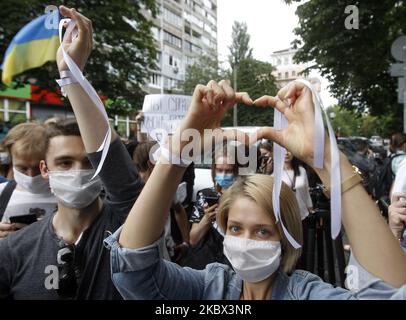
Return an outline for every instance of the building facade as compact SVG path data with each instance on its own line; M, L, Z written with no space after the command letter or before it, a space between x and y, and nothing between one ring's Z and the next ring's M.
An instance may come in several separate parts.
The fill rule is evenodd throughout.
M196 57L203 55L210 55L217 56L217 0L157 0L157 3L160 8L160 13L154 20L148 12L144 13L152 19L155 25L152 29L156 44L157 52L157 63L158 69L153 71L148 84L144 89L149 93L172 93L174 94L183 92L183 82L185 79L186 67L194 63Z
M278 87L281 88L290 82L296 79L306 79L315 86L316 90L320 92L321 88L321 80L316 77L309 77L309 73L305 71L309 64L298 63L298 64L293 61L293 58L297 50L290 48L286 49L273 52L271 56L273 66L275 67L275 71L273 73Z

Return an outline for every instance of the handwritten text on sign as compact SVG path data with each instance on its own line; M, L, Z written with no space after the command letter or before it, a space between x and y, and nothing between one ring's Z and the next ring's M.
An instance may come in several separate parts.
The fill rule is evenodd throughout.
M152 130L159 129L163 129L168 133L172 133L176 129L188 110L192 97L183 95L172 95L155 94L151 95L146 95L144 101L143 107L144 121L141 127L142 132L150 133Z

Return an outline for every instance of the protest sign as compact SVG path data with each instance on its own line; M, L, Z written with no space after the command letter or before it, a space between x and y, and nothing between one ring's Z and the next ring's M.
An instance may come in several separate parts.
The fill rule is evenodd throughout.
M145 97L143 106L144 120L141 127L141 132L150 134L153 131L159 129L169 134L171 134L176 129L188 110L192 98L191 96L179 95L154 94L152 95L146 95Z

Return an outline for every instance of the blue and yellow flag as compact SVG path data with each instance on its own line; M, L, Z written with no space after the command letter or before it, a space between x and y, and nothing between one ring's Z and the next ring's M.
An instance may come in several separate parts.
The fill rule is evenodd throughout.
M16 35L7 49L1 66L2 72L2 82L7 85L11 85L12 77L32 68L40 67L48 61L56 60L56 53L59 46L58 24L59 20L59 14L54 12L50 12L35 19L23 27Z

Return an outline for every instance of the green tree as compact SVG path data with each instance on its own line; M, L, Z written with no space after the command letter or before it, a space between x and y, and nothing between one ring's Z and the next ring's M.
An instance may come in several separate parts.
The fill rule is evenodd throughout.
M355 110L349 110L339 105L335 105L328 108L326 111L329 116L334 131L342 136L360 136L369 137L377 135L388 138L397 130L394 127L394 120L392 114L376 116L366 113L362 114Z
M406 33L406 6L404 1L393 0L367 1L341 0L337 1L311 0L298 6L296 13L299 18L299 25L294 31L298 37L293 44L300 49L294 58L298 61L305 62L314 62L312 67L321 70L321 74L331 82L331 91L343 107L363 111L368 111L373 115L391 114L397 130L401 130L402 112L397 100L395 80L388 73L389 66L393 59L390 52L390 47L393 41L399 36ZM344 12L347 5L356 5L359 10L359 29L346 29L344 23L349 14ZM300 0L285 0L286 3L301 2Z
M248 58L252 57L252 49L249 45L250 37L247 30L247 25L245 22L241 22L235 21L232 28L232 44L228 47L230 51L230 55L228 56L228 60L230 65L233 70L235 66L239 67L238 66L242 60Z
M149 75L149 70L155 67L156 52L151 31L152 21L147 20L141 12L142 9L150 11L154 17L158 11L154 0L91 0L87 1L81 0L68 0L61 3L67 6L76 8L92 20L94 31L94 48L85 69L85 74L94 87L104 96L110 98L109 113L114 114L123 114L140 106L145 94L141 87ZM25 24L44 13L45 7L44 2L39 0L19 0L15 1L1 1L0 6L0 56L4 55L6 49L13 37ZM27 71L15 78L18 84L25 83L30 79L36 79L36 84L54 91L58 90L55 80L58 74L55 62L49 62L45 66Z
M333 128L335 132L342 136L349 136L360 135L360 128L362 121L361 115L355 110L350 110L346 109L341 106L336 105L328 108L326 112L330 119Z
M187 66L186 70L185 79L183 84L184 90L185 95L192 95L195 87L198 84L207 84L210 80L214 80L218 81L224 78L225 72L220 69L218 59L215 52L213 52L206 55L203 55L197 58L194 64Z
M269 63L260 61L253 58L246 58L240 61L237 81L238 83L238 91L248 92L253 100L264 95L275 95L278 90L272 72L275 68ZM273 108L257 108L238 105L238 126L273 126ZM222 123L223 126L232 126L233 124L232 109L226 115Z

